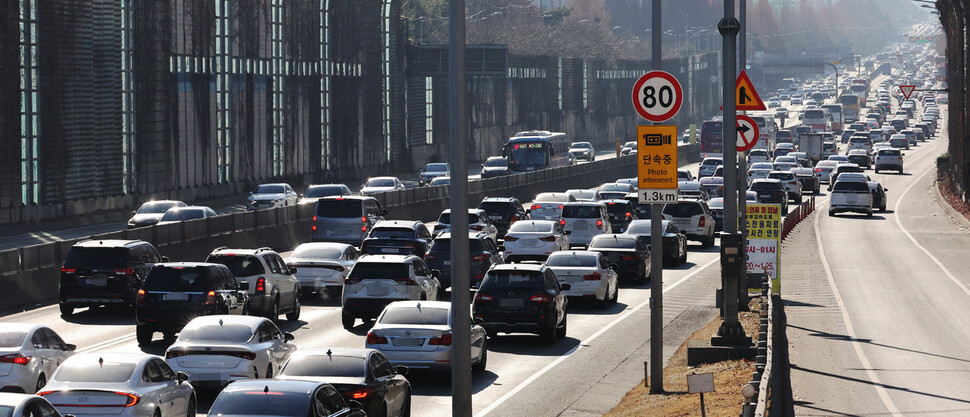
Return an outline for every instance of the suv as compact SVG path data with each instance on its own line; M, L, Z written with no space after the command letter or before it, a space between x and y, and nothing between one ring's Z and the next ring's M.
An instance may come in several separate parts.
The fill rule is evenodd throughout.
M483 179L498 177L511 174L512 172L509 168L508 161L505 157L499 156L493 156L486 159L486 161L482 164L482 168L480 174L480 178Z
M487 213L483 210L477 209L467 209L469 235L473 235L479 233L483 233L495 243L498 239L498 229L491 221ZM451 232L451 209L446 209L440 214L434 229L435 236L442 233Z
M419 185L427 185L434 179L438 177L450 177L450 164L446 163L428 163L424 169L420 170L418 175Z
M483 233L475 235L469 235L470 268L471 286L477 288L486 271L493 265L504 263L504 257L494 242ZM424 257L428 267L439 271L438 281L443 289L452 287L452 280L451 233L443 233L434 239L428 252Z
M880 149L875 156L874 171L875 173L879 173L880 169L884 170L887 169L897 170L901 175L903 172L903 156L904 154L897 149Z
M684 230L688 240L700 241L705 249L714 245L715 237L715 222L706 203L702 201L686 200L682 200L677 203L663 205L663 220L672 220L680 229Z
M247 202L247 209L254 210L279 207L293 205L297 204L299 196L288 183L275 183L273 184L260 184L249 196Z
M636 208L634 203L625 199L604 200L603 202L606 206L611 226L610 233L623 233L631 222L637 218Z
M567 328L567 298L564 292L572 289L570 284L560 283L553 271L543 264L507 264L495 266L487 272L474 298L472 310L474 320L482 325L490 337L495 337L499 332L510 333L515 332L539 334L547 344L555 344L557 340L566 336Z
M780 204L782 209L782 214L788 214L788 203L787 192L781 181L777 179L764 179L757 179L753 181L749 187L749 190L757 193L759 202L770 204Z
M75 308L105 305L120 305L131 307L136 306L137 294L145 277L155 263L166 262L168 259L159 255L157 251L150 243L139 240L86 240L73 245L67 255L61 269L58 294L60 313L65 316L71 316Z
M179 262L156 264L151 270L145 280L143 287L138 292L138 300L136 310L136 338L139 345L144 346L150 344L154 332L158 331L163 333L166 340L174 340L174 334L180 331L186 324L197 316L223 314L248 315L248 284L239 284L225 265L210 263Z
M437 279L441 272L435 270L431 270L421 258L414 255L364 255L358 259L344 283L342 298L342 324L345 329L352 329L357 318L372 319L377 317L387 305L394 301L413 300L440 300L442 295L441 285Z
M299 283L294 274L297 268L289 268L278 254L270 248L248 249L231 249L221 246L210 253L205 262L226 265L240 284L248 286L250 300L248 313L264 316L275 321L281 313L286 313L287 320L294 321L299 319L301 307L299 297Z
M830 201L829 216L833 216L838 213L845 212L854 212L863 213L870 217L873 215L873 198L869 184L865 181L859 181L853 178L849 180L837 180L831 192Z
M780 180L784 186L786 190L788 198L794 200L795 204L800 204L802 201L802 187L795 174L790 171L773 171L769 173L767 178Z
M497 236L502 239L511 225L517 221L528 219L529 217L519 200L514 197L485 197L477 207L484 211L492 223L497 229Z
M700 178L713 175L717 167L723 164L722 158L707 157L702 161L698 169L698 173L697 177Z
M332 196L319 199L316 203L311 229L311 240L344 243L360 246L363 240L374 225L388 214L375 198L366 196Z
M576 202L563 205L560 224L569 238L570 245L578 245L587 246L595 236L611 231L610 217L604 204L600 202Z
M592 144L588 142L575 142L568 148L569 157L574 160L581 159L588 161L595 161L595 150Z
M426 226L421 221L381 220L370 231L367 238L361 243L360 252L366 254L415 254L423 257L430 245L432 237Z
M847 154L848 161L861 167L865 169L869 169L872 161L870 157L869 151L862 149L850 149Z

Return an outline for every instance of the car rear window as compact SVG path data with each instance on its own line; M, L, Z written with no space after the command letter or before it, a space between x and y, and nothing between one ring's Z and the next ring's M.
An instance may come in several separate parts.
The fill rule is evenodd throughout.
M357 377L362 378L366 376L366 361L364 357L333 355L303 355L294 358L287 362L284 368L280 372L281 376L332 377Z
M562 214L562 218L598 218L600 215L600 208L597 206L577 206L567 205L563 207Z
M544 289L544 277L543 273L536 271L492 271L487 274L480 287L480 291L484 292L509 290L513 289L520 290L539 290Z
M703 214L703 210L698 203L683 202L682 203L670 204L665 205L663 209L663 213L675 217L691 217L695 215Z
M446 213L442 213L439 217L438 222L440 224L451 224L450 217L450 212ZM480 222L480 218L477 214L469 213L468 216L468 224L474 224Z
M390 227L375 227L370 233L369 238L390 239L412 239L416 237L416 233L412 228Z
M353 279L387 279L404 278L409 277L409 273L408 264L402 263L388 263L367 262L363 263L357 263L352 269L349 277Z
M183 221L187 220L200 219L205 217L205 210L200 209L171 208L165 212L160 221Z
M438 238L433 241L429 251L437 253L450 253L450 246L451 242L450 239L444 239ZM469 249L471 253L479 253L485 250L481 241L476 238L469 239Z
M548 193L550 194L540 194L536 197L534 202L538 203L542 203L555 202L563 203L568 201L568 196L565 194L554 194Z
M329 259L333 260L338 259L343 255L343 249L332 247L323 247L301 246L296 248L290 256L290 260L299 259L305 259L309 260L314 259Z
M170 208L175 206L178 204L175 202L146 202L141 206L137 212L139 214L144 214L153 213L158 214L163 213Z
M304 196L308 198L323 198L321 197L340 195L344 194L342 186L337 185L331 186L314 186L309 188L306 192Z
M621 215L632 211L629 204L611 203L606 204L607 210L610 214Z
M215 403L210 408L210 412L215 415L241 415L264 416L299 416L306 415L310 407L311 396L304 392L290 392L274 390L265 390L261 388L246 392L233 392L217 396Z
M773 172L769 173L768 178L783 180L790 180L795 176L790 172Z
M750 186L750 190L755 191L776 191L782 188L781 183L761 182L755 182Z
M488 215L493 216L497 216L510 217L513 212L512 205L508 203L498 202L482 202L478 208L485 211Z
M573 267L596 267L598 262L598 256L589 254L564 253L555 253L549 256L546 262L546 266Z
M228 267L235 277L242 277L263 274L265 270L257 257L250 255L210 255L205 262L222 264Z
M4 332L0 332L0 348L5 348L18 347L22 346L25 340L26 336L26 332L6 331Z
M239 344L248 342L253 337L253 332L249 325L225 323L220 325L198 325L188 326L179 333L178 340L186 342L211 343L224 343Z
M526 233L530 232L543 233L553 233L553 223L543 222L520 221L513 224L508 231L513 232L521 232Z
M209 268L203 267L161 267L157 266L152 268L145 281L144 288L147 291L202 292L207 291L210 286L209 284L210 278Z
M450 313L449 309L423 307L419 305L415 307L401 307L389 308L384 312L379 321L382 324L402 324L425 325L447 325Z
M65 260L64 265L66 267L72 268L89 269L101 267L119 267L128 266L129 262L127 249L123 248L95 248L77 247L70 250Z
M901 152L897 150L880 150L878 154L880 156L900 156Z
M90 363L83 363L78 361L74 361L66 366L59 367L54 377L55 381L74 382L84 382L103 383L124 382L130 380L135 368L135 364L129 363L117 363L106 360L102 363L96 360L91 360Z
M626 184L606 184L606 185L601 186L600 191L623 191L628 192L630 187Z
M833 191L863 191L868 192L869 188L867 183L851 181L839 181L833 186Z
M633 237L605 236L596 236L589 245L589 250L604 249L634 249L636 244L636 239Z
M355 199L349 200L326 199L317 201L316 216L327 218L352 218L363 217L361 201Z

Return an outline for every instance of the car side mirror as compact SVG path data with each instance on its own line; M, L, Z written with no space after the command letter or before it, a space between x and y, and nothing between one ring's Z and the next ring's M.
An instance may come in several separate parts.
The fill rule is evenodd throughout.
M431 276L435 278L439 278L440 276L441 275L439 270L437 269L432 269L431 272Z
M170 258L166 256L161 256L160 258L161 262L170 262Z
M504 246L505 245L499 245L501 246L497 246L497 251L502 252L504 252L506 250Z
M290 269L289 267L289 272L291 275L295 275L298 271L299 270L295 267L291 267Z
M476 317L474 318L473 318L472 322L477 325L482 326L485 324L485 320L481 317Z
M130 214L132 216L134 216L136 213L136 211L131 211Z
M387 216L388 215L388 211L386 209L382 209L380 213L382 217L383 216Z
M561 290L563 291L567 291L571 290L571 285L567 283L564 283L560 285Z
M238 282L239 289L242 290L248 291L249 287L249 285L248 281Z
M565 231L564 234L566 235L570 235L572 233L571 229L570 231Z
M531 209L526 209L525 212L526 214L530 214L531 213Z
M188 380L189 380L189 375L182 371L178 371L176 372L176 376L179 385Z
M65 344L64 346L64 350L67 351L75 351L77 348L78 347L74 344Z
M394 369L395 373L401 375L407 375L410 369L406 366L398 365L400 366L395 366Z
M618 265L615 263L611 263L610 265L609 263L609 268L613 270L617 270L618 269Z
M888 188L883 188L883 191L889 191Z
M289 342L294 340L295 338L295 336L291 333L287 333L289 332L285 333L284 334L284 341Z

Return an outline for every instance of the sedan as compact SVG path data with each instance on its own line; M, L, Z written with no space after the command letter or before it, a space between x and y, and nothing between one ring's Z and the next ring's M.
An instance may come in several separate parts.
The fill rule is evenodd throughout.
M569 155L571 159L583 159L589 161L595 161L595 150L592 144L588 142L576 142L572 144L568 150Z
M165 357L169 365L176 370L185 372L195 385L216 388L220 388L234 381L245 379L272 378L297 347L291 343L293 336L288 333L282 333L272 321L264 317L244 316L214 315L195 318L185 326L174 344L166 350Z
M406 366L410 369L424 369L434 371L450 371L453 329L451 309L452 304L448 301L398 301L388 305L381 314L372 328L367 334L365 347L378 350L385 355L391 364L397 366ZM472 323L470 335L472 372L482 372L486 369L487 359L486 332L481 325Z
M648 242L635 236L623 234L603 234L594 238L589 246L588 250L601 253L606 257L620 277L639 283L645 283L650 279L652 272L650 268L651 260L651 254L647 246Z
M405 376L409 370L405 367L393 367L382 353L373 349L349 348L314 348L301 350L293 355L277 376L276 380L300 380L331 384L347 402L357 401L368 415L377 416L410 416L411 386Z
M368 195L405 189L404 184L396 177L387 176L383 177L376 177L368 179L362 186L360 192L361 195Z
M621 199L628 194L638 190L633 185L625 183L607 183L599 186L598 195L600 200Z
M286 262L288 267L298 270L294 275L300 283L301 297L313 293L321 294L326 291L330 296L338 295L342 289L344 281L359 256L358 250L353 246L345 243L323 242L312 242L299 245L291 254Z
M504 239L504 253L506 261L527 260L545 260L552 252L569 249L569 241L561 225L557 222L546 220L527 220L513 223Z
M61 414L110 415L156 417L160 416L195 415L197 402L195 389L187 380L187 374L174 371L165 361L154 355L139 353L121 353L100 352L75 355L63 362L39 395L45 397Z
M0 416L9 417L60 417L62 416L47 400L42 397L34 395L13 393L0 393Z
M248 380L234 383L220 392L209 410L210 416L268 416L291 417L366 417L367 414L360 409L360 403L355 401L348 402L344 400L336 388L326 383L308 381L270 380Z
M209 207L205 206L185 206L183 207L173 207L167 210L156 224L161 225L183 221L202 219L216 216L215 211Z
M675 224L671 220L662 221L663 240L662 245L664 265L675 266L687 261L687 238L683 231ZM652 230L651 220L648 219L644 220L636 220L631 223L625 234L636 236L648 244L648 249L651 248L649 244L651 242Z
M469 234L472 235L483 233L494 242L498 242L498 229L491 220L487 212L482 209L467 209ZM451 232L450 228L451 220L451 209L446 209L440 215L434 229L435 235L443 233Z
M60 364L73 354L77 346L65 343L53 330L45 326L22 323L2 323L0 327L0 387L0 391L9 392L34 393L41 389Z
M587 251L564 251L552 254L546 261L546 266L553 271L561 284L570 284L570 289L564 292L567 297L580 298L589 298L595 300L598 306L605 309L618 301L618 276L602 253Z
M162 200L160 201L150 201L145 203L136 211L131 212L132 217L128 222L127 227L130 228L140 227L153 225L159 222L161 218L168 209L174 207L183 207L187 205L183 202L179 201Z

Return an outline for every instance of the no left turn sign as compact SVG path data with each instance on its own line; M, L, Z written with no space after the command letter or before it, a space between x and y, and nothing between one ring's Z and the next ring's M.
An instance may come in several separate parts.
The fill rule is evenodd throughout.
M737 115L737 138L736 143L738 152L743 152L752 149L756 144L760 134L757 123L750 117L745 115Z
M650 71L642 76L636 81L632 93L633 105L640 116L650 121L659 123L671 119L680 110L683 100L683 94L681 85L673 75L664 71Z

